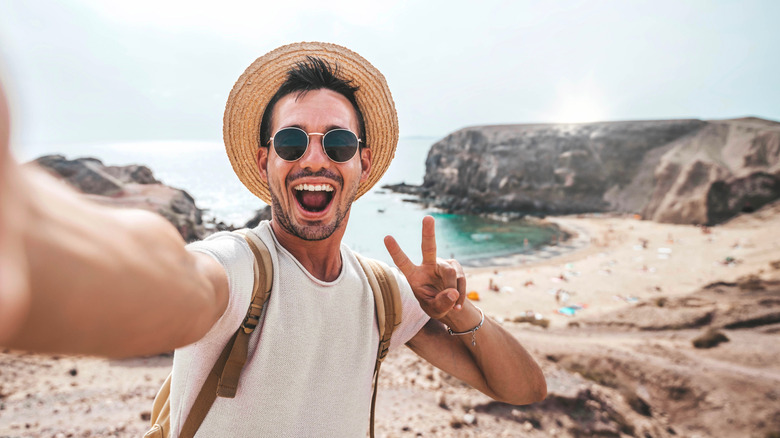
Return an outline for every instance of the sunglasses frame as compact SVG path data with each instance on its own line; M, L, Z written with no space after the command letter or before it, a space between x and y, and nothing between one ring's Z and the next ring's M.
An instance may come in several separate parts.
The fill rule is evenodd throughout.
M355 133L348 129L344 128L335 128L323 133L319 133L315 132L309 133L301 128L293 126L289 127L281 128L269 139L268 143L269 147L274 141L274 139L278 133L284 130L297 130L302 132L306 135L307 143L303 153L301 156L293 160L287 160L280 155L275 144L273 146L277 156L284 161L289 162L294 162L300 160L306 153L311 143L310 136L315 135L323 136L320 142L324 154L332 161L340 164L345 163L352 159L360 150L362 141ZM324 139L326 135L335 131L347 131L354 135L358 143L355 153L346 160L344 161L335 161L328 153L324 143Z

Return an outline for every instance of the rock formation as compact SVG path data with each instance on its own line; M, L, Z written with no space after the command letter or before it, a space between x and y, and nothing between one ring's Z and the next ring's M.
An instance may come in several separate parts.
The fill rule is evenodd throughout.
M254 228L258 226L261 221L267 220L271 220L272 216L271 210L271 206L266 206L257 210L255 214L250 220L246 222L243 228Z
M454 132L432 146L426 161L426 173L421 192L429 203L452 212L484 213L491 212L517 212L529 214L559 214L614 211L641 214L643 218L662 222L700 224L717 224L743 211L755 209L780 197L780 123L756 118L717 121L685 120L609 122L581 124L542 124L469 127Z
M175 226L184 239L188 242L201 239L208 234L202 219L202 211L196 206L193 198L185 191L164 185L155 179L150 169L141 165L118 166L105 166L100 160L93 158L79 158L71 161L60 155L51 155L38 158L34 162L92 199L103 204L121 207L145 209L160 214Z

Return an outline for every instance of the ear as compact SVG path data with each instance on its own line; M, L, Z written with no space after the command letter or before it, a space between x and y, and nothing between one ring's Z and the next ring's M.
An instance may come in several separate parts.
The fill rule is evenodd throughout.
M267 168L269 149L269 147L259 147L257 151L256 160L259 175L264 182L268 184Z
M370 174L372 163L372 153L371 148L365 147L360 150L360 160L362 169L361 174L360 182L364 182L367 181Z

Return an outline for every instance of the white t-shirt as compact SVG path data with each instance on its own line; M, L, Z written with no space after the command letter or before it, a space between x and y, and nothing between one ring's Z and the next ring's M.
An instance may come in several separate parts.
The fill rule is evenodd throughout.
M364 273L352 251L345 245L341 246L342 272L334 282L323 282L311 275L276 239L267 221L253 230L268 247L273 263L273 286L259 326L251 335L247 361L242 372L236 398L217 398L195 437L364 437L368 428L373 374L379 338L373 294ZM215 258L225 269L229 280L230 296L226 311L202 339L175 351L170 399L172 436L177 436L210 370L227 342L244 319L251 297L253 282L253 256L243 237L223 231L188 246L188 250L203 252ZM415 335L429 319L420 307L405 278L394 268L403 303L403 323L392 332L391 348L403 345Z

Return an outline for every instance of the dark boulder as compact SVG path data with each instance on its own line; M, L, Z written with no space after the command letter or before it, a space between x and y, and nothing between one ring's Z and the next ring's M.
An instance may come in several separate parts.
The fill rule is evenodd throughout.
M272 215L270 205L260 209L256 211L255 215L242 227L245 228L254 228L258 226L261 221L267 220L271 220Z
M202 212L195 204L194 199L185 191L164 185L155 179L150 169L141 165L119 166L105 166L100 160L93 158L79 158L71 161L60 155L51 155L38 158L34 162L52 174L88 196L94 201L107 205L126 208L137 208L155 212L161 215L173 224L187 242L204 238L207 233L203 223Z
M122 180L109 173L101 161L95 158L80 158L73 160L68 160L62 155L49 155L38 158L34 162L46 169L55 176L63 180L81 193L107 196L111 196L120 192L124 184Z

